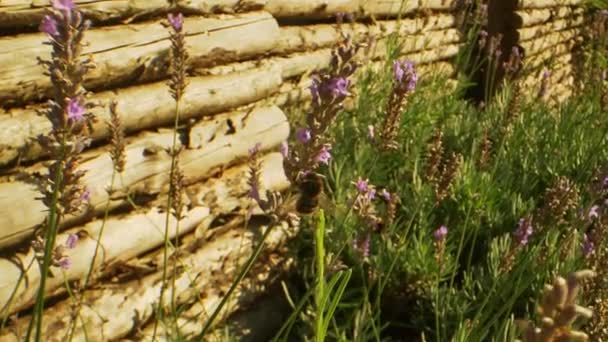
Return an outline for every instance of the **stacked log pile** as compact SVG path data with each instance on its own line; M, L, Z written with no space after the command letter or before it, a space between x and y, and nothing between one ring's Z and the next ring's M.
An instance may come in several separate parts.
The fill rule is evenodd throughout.
M576 45L581 43L581 30L585 22L582 1L574 0L544 0L508 1L497 0L489 2L490 12L490 35L501 34L504 61L508 60L515 46L519 49L523 57L522 87L533 94L538 94L545 81L547 85L547 92L545 96L559 103L572 94L574 83L573 63L575 63L573 56Z
M289 186L277 148L291 133L287 111L294 106L304 108L311 97L308 91L312 73L330 66L331 50L338 45L344 32L359 41L373 42L361 58L368 58L370 67L381 67L385 61L390 37L395 37L403 57L415 62L422 76L455 73L451 61L463 43L452 12L453 1L438 0L400 1L318 0L180 1L74 1L94 25L85 35L85 52L97 66L87 74L84 82L95 118L91 137L94 143L85 151L79 169L87 172L82 180L90 192L90 206L84 211L64 219L56 242L62 246L73 233L80 237L75 248L65 252L73 262L68 270L52 267L53 276L46 281L46 292L54 298L45 315L43 341L59 341L71 335L73 341L150 340L155 331L159 340L176 327L154 323L155 307L177 305L186 308L177 323L183 336L194 336L217 306L265 230L272 229L258 263L237 288L216 323L259 299L293 265L284 250L287 241L297 233L297 226L243 220L250 207L247 160L250 148L259 142L262 150L262 188L281 192ZM41 274L31 244L35 229L43 224L47 213L31 176L47 171L48 157L35 138L50 131L51 125L40 113L54 88L36 57L49 58L50 48L44 34L35 32L49 1L12 0L0 3L0 102L0 172L0 319L9 321L0 328L0 341L19 341L28 325ZM170 41L167 28L162 25L168 12L184 11L190 78L180 106L181 126L187 126L187 138L178 140L187 204L186 216L178 222L171 216L167 227L165 220L173 135L174 103L167 86ZM127 135L125 172L115 175L110 154L108 122L113 101ZM180 239L180 248L169 250L168 274L174 274L175 287L168 287L161 299L165 238ZM327 23L339 13L351 13L357 20L339 25ZM78 288L90 276L90 287ZM65 283L73 285L69 295ZM248 316L242 312L236 319Z

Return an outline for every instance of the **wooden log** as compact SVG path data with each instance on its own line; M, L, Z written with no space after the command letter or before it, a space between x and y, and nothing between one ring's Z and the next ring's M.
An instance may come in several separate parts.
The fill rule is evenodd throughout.
M128 214L109 218L105 223L104 233L99 240L100 229L104 224L102 218L81 226L70 229L58 235L58 245L63 244L70 233L81 236L75 248L65 253L73 260L69 270L61 272L58 268L53 268L53 273L62 275L47 279L46 294L63 294L65 281L84 280L89 271L98 240L100 247L93 275L94 279L108 273L115 264L126 261L162 245L164 241L165 211L166 199L162 196L148 208L143 208ZM220 178L215 178L203 183L198 183L187 188L188 208L179 225L179 234L187 234L196 228L200 230L208 227L218 215L228 214L238 208L243 202L242 197L247 195L250 187L247 183L250 168L245 164L227 170ZM0 288L0 317L28 308L33 304L38 287L40 275L39 267L35 264L31 267L26 267L34 261L34 252L31 248L23 253L18 253L8 258L0 259L0 273L4 276ZM266 189L274 191L284 190L289 184L284 174L282 165L283 159L279 153L271 153L261 159L261 172L262 192ZM167 236L173 239L177 233L175 220L172 215ZM129 234L125 234L125 227L129 227Z
M443 30L455 27L455 20L453 16L442 14L437 16L409 19L404 19L400 21L379 21L374 25L352 24L354 25L342 25L342 31L354 37L364 37L369 36L378 37L385 37L393 33L403 36L426 33L426 32ZM318 25L296 26L287 26L281 27L279 38L276 45L273 47L272 52L277 54L318 49L326 47L333 47L341 40L340 31L336 25L324 24L316 24Z
M169 275L176 269L175 286L167 285L164 297L160 298L161 289L163 285L161 269L135 280L106 284L98 288L82 291L82 305L76 325L72 341L102 341L115 340L129 335L138 329L140 322L145 322L154 315L154 308L159 304L169 309L173 297L177 306L185 305L199 300L206 313L215 308L223 294L230 285L234 275L250 255L266 229L272 229L265 241L265 251L261 259L261 268L255 273L250 273L250 279L257 280L252 283L246 280L242 285L245 290L257 288L263 291L266 281L283 272L281 267L264 259L264 255L268 255L277 250L298 230L283 223L273 227L256 226L250 222L246 227L238 226L230 229L208 241L194 241L191 245L185 246L176 267L169 265ZM43 341L63 341L71 326L70 314L74 312L72 299L68 298L56 304L48 311L43 323ZM30 317L23 317L0 335L0 342L20 340L20 334L29 322ZM162 265L163 255L159 250L157 256L157 265ZM231 299L238 300L238 296Z
M583 14L583 9L579 7L569 7L560 7L537 9L531 9L519 10L515 13L519 18L519 27L528 27L550 23L552 21L576 17Z
M548 8L562 6L573 6L582 4L584 0L519 0L519 9L540 8Z
M253 339L252 332L239 329L244 327L235 325L256 322L262 326L250 326L258 331L258 335L263 335L258 330L279 329L283 321L278 320L273 323L267 321L271 316L257 316L257 320L251 316L232 317L230 315L241 309L256 305L256 313L269 315L276 312L276 307L259 307L259 305L277 305L272 302L255 303L260 296L268 293L275 281L267 278L282 276L293 263L292 259L287 259L281 267L280 263L284 257L277 254L269 257L268 264L263 271L252 269L249 277L244 280L227 302L212 327L218 326L225 321L234 327L235 333L242 332L238 341L245 341ZM177 324L180 334L186 338L193 339L202 332L203 324L217 307L222 298L224 293L228 290L230 283L222 282L219 287L208 291L205 300L200 300L195 303L177 319ZM143 329L137 341L142 341L158 342L162 341L171 342L176 331L175 327L169 328L165 325L160 325L156 340L152 341L155 323L151 322ZM226 341L212 331L209 335L205 336L203 341L214 341L221 342ZM256 283L261 283L263 288L252 292L250 281L257 278ZM270 272L271 267L275 268L279 266L285 272ZM285 314L276 318L286 318L289 312L288 306ZM266 340L260 337L255 341ZM264 322L259 322L262 317Z
M526 41L543 37L553 32L576 28L580 26L584 23L584 16L577 16L575 17L571 17L567 19L558 20L542 25L528 27L518 30L519 38L520 41Z
M572 59L572 55L570 45L561 44L546 50L539 54L532 56L527 56L524 62L525 68L531 70L535 70L543 67L544 66L552 68L553 64L559 65L563 65L571 63Z
M94 90L113 88L122 84L157 80L167 76L170 44L168 37L168 30L159 21L155 22L90 29L85 36L85 40L91 44L83 49L83 54L92 56L97 67L87 74L84 84L87 89ZM213 18L190 17L185 19L186 42L190 56L189 60L191 65L200 67L252 58L269 51L275 44L278 38L278 26L274 18L264 11L230 16L225 15ZM43 75L44 67L38 64L36 57L49 58L51 46L42 44L47 39L43 33L31 34L0 38L0 100L5 106L43 99L49 96L52 87L48 76Z
M359 17L369 16L382 17L392 17L420 10L446 10L452 7L454 0L428 0L406 1L402 8L401 0L366 1L362 0L302 0L296 1L288 0L178 0L174 4L174 9L188 14L205 15L223 13L233 14L246 12L254 10L264 10L270 12L275 18L298 18L315 19L332 17L339 13L352 13ZM171 10L171 2L164 0L142 0L138 1L120 0L74 0L74 4L90 19L97 25L119 21L126 23L164 14ZM11 0L0 3L0 29L34 27L38 25L49 5L49 1L43 0Z
M181 106L183 119L194 118L223 111L257 101L272 94L278 90L282 78L288 78L319 70L328 66L331 58L331 49L323 49L316 51L292 54L286 57L274 57L259 61L249 61L230 64L209 69L195 69L198 74L207 74L207 77L193 77L189 79L190 84L186 90ZM110 116L109 108L112 100L117 101L117 108L127 133L133 133L142 130L169 124L173 121L174 104L164 81L151 84L141 85L93 94L90 101L99 105L91 110L99 120L95 123L91 138L95 141L107 139L110 134L106 124ZM36 140L37 135L46 134L50 129L50 123L44 116L38 115L39 105L25 108L13 109L0 116L0 126L5 127L0 133L0 167L17 161L32 161L44 156L43 150ZM461 37L458 31L453 28L439 31L431 31L428 36L422 34L409 36L400 41L403 53L432 48L460 41ZM380 40L374 58L385 58L386 44L385 40Z
M285 297L284 292L277 288L274 293L272 288L267 294L248 307L240 310L231 316L227 318L224 324L216 329L207 336L205 336L205 341L212 342L223 342L228 340L226 335L243 342L270 341L279 330L284 322L288 319L289 315L293 310ZM200 330L200 323L198 323L199 328Z
M572 66L568 64L564 65L556 65L552 68L548 69L550 73L549 80L549 89L553 85L558 83L564 76L572 74ZM543 72L544 71L540 70L539 71L531 73L525 77L522 81L522 86L526 89L530 89L534 92L538 92L542 84Z
M368 0L335 0L331 1L325 0L269 0L264 8L278 18L302 18L311 19L332 17L339 13L350 13L358 17L398 17L399 15L408 14L418 11L427 10L448 10L452 8L457 1L451 0L418 0L414 1L392 0L366 1Z
M263 67L238 73L201 77L191 77L180 105L180 115L182 119L196 118L229 110L264 98L276 92L282 81L280 68ZM94 123L91 138L95 141L107 139L110 135L107 124L110 119L110 102L117 101L117 109L126 133L132 133L173 123L175 105L165 81L151 84L141 85L93 94L89 100L98 105L90 111L98 120ZM39 135L49 133L51 126L47 118L36 113L43 106L32 106L27 108L13 109L0 116L0 138L0 168L17 160L30 161L45 156L42 148L35 139Z
M276 146L289 136L289 125L283 112L275 106L269 108L258 108L251 112L235 112L203 120L192 128L190 134L190 143L181 154L181 164L187 185L199 181L247 156L249 149L258 141L264 150ZM111 181L113 170L109 152L92 151L84 155L84 160L79 169L87 172L82 181L91 192L90 208L87 212L71 217L66 217L64 223L66 227L90 215L100 213L110 199L110 208L115 208L125 203L125 193L154 195L159 193L168 182L168 176L171 164L171 158L167 151L171 147L173 139L173 130L164 130L158 133L146 133L132 140L126 148L126 169L115 183L112 199L108 194L107 189ZM45 209L34 186L19 180L0 183L0 248L25 240L31 234L35 226L43 222L46 215ZM28 171L44 171L40 165Z
M524 49L526 57L535 55L541 53L546 50L550 50L560 45L566 45L571 48L580 38L578 29L570 29L568 30L560 31L551 33L542 37L523 42L519 45Z

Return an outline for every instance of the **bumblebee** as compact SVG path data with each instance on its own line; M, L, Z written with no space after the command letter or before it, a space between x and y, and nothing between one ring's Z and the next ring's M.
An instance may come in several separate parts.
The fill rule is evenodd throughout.
M311 214L319 207L320 197L323 192L324 186L324 181L323 176L313 172L308 172L302 176L298 183L298 187L300 193L295 206L298 213L303 214Z

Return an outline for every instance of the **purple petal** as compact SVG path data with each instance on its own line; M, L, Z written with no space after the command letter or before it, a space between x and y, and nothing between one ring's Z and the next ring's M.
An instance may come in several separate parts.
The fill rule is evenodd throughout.
M75 248L76 244L78 241L79 240L78 235L74 234L69 234L67 239L66 240L65 244L68 249L72 249Z
M51 36L54 37L59 35L57 24L56 20L52 17L48 15L45 15L42 20L38 29L42 32L46 33Z
M181 13L176 14L170 13L169 13L167 17L170 24L176 32L177 31L181 31L183 26L183 14Z

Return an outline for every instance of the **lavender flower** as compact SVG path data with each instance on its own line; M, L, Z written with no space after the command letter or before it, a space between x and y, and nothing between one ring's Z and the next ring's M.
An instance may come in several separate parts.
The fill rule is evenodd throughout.
M75 4L70 0L52 0L52 7L57 10L64 11L62 12L68 13L75 9Z
M316 77L312 77L312 79L311 84L309 88L311 92L311 100L314 107L318 107L319 105L319 99L320 95L319 88L319 79Z
M259 142L254 145L254 146L249 149L249 154L252 155L257 154L260 150L262 146L263 145Z
M328 165L330 158L331 160L331 153L330 155L331 146L326 144L321 149L317 155L315 159L316 162Z
M515 237L519 245L523 246L527 245L529 237L531 236L533 232L533 228L531 224L532 223L522 217L519 221L518 226L514 233L513 234Z
M392 201L391 200L391 196L390 192L389 192L385 189L383 189L380 194L380 196L381 196L388 202Z
M345 97L349 95L348 88L350 84L350 81L344 77L338 77L330 80L327 84L327 89L333 98Z
M79 239L77 234L69 234L66 240L65 244L68 249L74 249Z
M91 192L89 188L84 188L80 196L80 200L83 202L89 202L91 199Z
M71 259L69 257L65 257L59 261L59 265L61 269L66 270L68 270L72 265Z
M370 248L371 236L368 232L363 239L359 238L355 239L353 243L353 247L355 251L359 252L363 258L368 258L370 253Z
M595 249L595 245L593 241L589 238L587 233L586 233L584 234L583 235L583 240L582 244L583 254L585 258L588 258L593 253Z
M280 151L281 155L285 158L288 158L289 154L289 146L287 141L283 141L280 146Z
M433 234L434 240L439 243L439 242L443 242L447 236L448 232L448 230L447 226L443 225L441 225Z
M593 205L590 209L588 213L588 218L591 220L598 219L599 217L599 213L600 207L597 205Z
M413 62L409 61L402 61L396 60L393 64L393 73L394 79L401 89L405 91L410 92L414 90L416 86L418 79L417 73L414 68Z
M541 84L538 95L539 98L544 98L548 92L549 84L549 78L551 75L550 69L544 68L543 71L541 80Z
M366 258L369 256L370 252L370 247L371 237L369 233L368 233L363 241L362 252L363 257Z
M177 31L181 31L183 26L183 14L181 13L176 14L176 15L172 13L169 13L167 17L170 24L176 32Z
M85 109L77 98L73 98L68 101L68 118L75 122L78 122L84 119Z
M303 144L307 144L311 139L311 130L307 128L299 128L296 133L296 136L298 141Z
M368 191L369 187L368 181L367 179L363 180L360 176L358 180L356 183L356 187L359 193L365 193Z
M57 25L57 21L52 17L48 15L45 15L42 20L40 25L39 28L40 31L48 34L49 36L54 37L59 35L59 33Z

